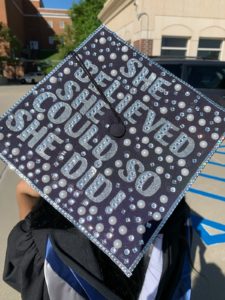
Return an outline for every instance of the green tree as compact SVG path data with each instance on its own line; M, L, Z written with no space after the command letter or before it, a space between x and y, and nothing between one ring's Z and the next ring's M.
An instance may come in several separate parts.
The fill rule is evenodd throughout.
M90 34L101 24L100 20L97 17L98 14L103 7L105 0L82 0L78 3L74 3L70 11L70 16L72 21L72 25L66 27L63 35L59 37L59 42L61 39L61 43L59 45L59 52L61 58L65 56L68 52L72 50L76 47Z
M17 36L14 36L10 29L4 24L1 21L0 23L0 43L4 44L6 49L6 57L10 58L14 58L16 54L20 49L20 45L16 37Z
M3 70L4 66L3 68L4 63L8 62L15 63L16 59L16 55L20 50L20 45L17 39L12 33L10 29L4 24L1 21L0 24L0 41L2 53L0 53L0 76L2 76Z

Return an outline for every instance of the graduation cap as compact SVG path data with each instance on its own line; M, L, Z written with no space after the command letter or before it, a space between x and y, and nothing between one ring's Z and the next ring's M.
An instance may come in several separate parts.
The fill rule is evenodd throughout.
M170 73L128 44L104 26L101 26L76 49L67 56L54 70L4 114L0 121L0 157L8 164L60 213L71 222L117 264L125 274L129 276L191 185L223 139L224 131L225 109Z

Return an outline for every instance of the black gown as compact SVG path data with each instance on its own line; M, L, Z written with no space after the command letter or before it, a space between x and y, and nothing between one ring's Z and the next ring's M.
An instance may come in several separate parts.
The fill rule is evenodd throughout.
M146 269L149 261L144 256L138 265L130 278L127 278L119 268L100 250L69 222L45 201L42 199L35 209L22 221L21 221L14 227L9 236L3 277L4 281L20 292L23 300L49 300L49 298L44 276L44 264L46 243L49 236L54 249L62 261L76 272L103 295L106 299L113 300L137 300L143 284ZM178 206L175 211L162 230L163 236L163 270L156 298L156 300L167 300L171 299L181 274L184 257L181 253L185 253L187 246L187 242L185 239L185 224L189 214L189 208L183 200Z

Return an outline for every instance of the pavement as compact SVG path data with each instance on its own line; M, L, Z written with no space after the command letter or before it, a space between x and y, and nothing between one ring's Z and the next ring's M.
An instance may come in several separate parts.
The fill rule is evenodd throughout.
M225 171L225 147L223 144L220 150L214 155L211 161L203 171L204 175L199 177L193 186L191 191L187 195L187 201L196 217L197 223L200 233L200 235L194 231L194 240L192 248L192 259L193 263L192 280L192 295L191 300L225 300ZM18 221L18 214L15 197L15 188L19 178L14 172L10 170L0 161L0 193L1 197L0 202L0 275L3 271L3 269L6 245L9 232ZM29 90L33 86L23 85L7 86L0 86L0 114L7 110L12 104ZM21 299L19 294L7 285L0 279L0 300L17 300Z
M15 188L20 178L12 171L8 169L4 163L0 160L0 274L4 273L3 272L4 260L8 234L19 219L18 214L15 195ZM27 92L33 86L29 85L8 85L4 86L0 86L0 114L6 111L13 103ZM16 291L7 285L2 281L2 275L0 275L0 300L17 300L21 299L20 294Z

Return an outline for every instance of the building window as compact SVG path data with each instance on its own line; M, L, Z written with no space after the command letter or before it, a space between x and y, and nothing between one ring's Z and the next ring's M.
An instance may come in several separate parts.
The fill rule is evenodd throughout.
M53 45L55 40L54 36L49 36L48 39L49 45Z
M200 38L199 41L198 47L198 51L197 56L199 57L213 59L219 59L220 57L221 50L222 40L218 39L202 38Z
M47 21L48 24L50 28L53 28L53 21L49 21L51 20Z
M30 46L30 49L37 50L39 49L39 42L37 41L31 41L29 42Z
M64 29L65 28L65 24L64 21L60 21L59 24L60 29Z
M162 37L161 54L161 56L178 57L185 57L186 55L188 42L188 38L180 37Z

